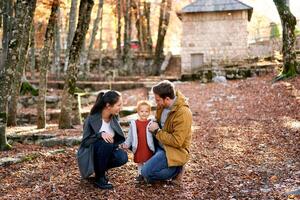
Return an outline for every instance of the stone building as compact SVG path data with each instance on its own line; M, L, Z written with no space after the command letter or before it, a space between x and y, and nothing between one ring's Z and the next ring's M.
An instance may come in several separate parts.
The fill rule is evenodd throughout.
M182 22L183 29L181 43L181 60L182 73L192 73L196 70L212 66L219 66L233 64L246 58L247 58L247 49L248 37L247 26L252 14L253 8L237 0L198 0L183 8L178 15Z

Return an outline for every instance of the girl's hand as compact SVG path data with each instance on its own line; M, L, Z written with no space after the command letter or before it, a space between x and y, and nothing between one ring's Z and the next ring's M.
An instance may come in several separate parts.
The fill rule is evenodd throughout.
M158 123L153 121L153 123L152 121L148 128L150 132L154 132L155 130L159 129L159 127Z
M120 148L129 153L129 146L124 143L123 143L119 145L119 149Z
M101 136L105 142L109 143L113 143L114 142L113 138L113 134L105 132L102 132Z
M121 147L124 149L129 149L129 146L127 144L123 143L122 145L121 143Z

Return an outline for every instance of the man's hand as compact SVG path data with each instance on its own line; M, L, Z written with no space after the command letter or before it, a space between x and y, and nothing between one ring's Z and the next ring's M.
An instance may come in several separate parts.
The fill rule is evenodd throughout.
M102 132L101 136L105 142L109 143L113 143L114 142L113 138L113 134L105 132Z
M155 130L159 129L159 126L157 122L151 122L151 123L148 128L150 132L154 132Z

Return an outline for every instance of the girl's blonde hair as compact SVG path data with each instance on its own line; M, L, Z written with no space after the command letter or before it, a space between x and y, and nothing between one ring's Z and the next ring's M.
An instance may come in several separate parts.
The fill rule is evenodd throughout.
M151 106L152 106L150 102L146 100L142 100L138 102L137 105L137 112L139 110L141 106L146 105L144 106L148 106L150 112L151 110Z

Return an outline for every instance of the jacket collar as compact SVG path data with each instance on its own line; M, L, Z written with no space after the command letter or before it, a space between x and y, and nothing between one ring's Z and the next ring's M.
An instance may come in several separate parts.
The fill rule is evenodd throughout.
M100 129L102 125L102 117L100 113L97 113L90 116L90 123L95 133L97 133ZM120 126L119 125L118 121L116 116L112 116L110 123L111 128L118 134L122 136L124 136L124 134Z
M97 113L90 116L90 123L95 133L97 133L100 129L102 125L102 117L100 113Z
M170 112L173 112L179 109L180 107L185 106L189 107L186 101L186 99L183 94L179 91L177 89L176 94L176 98L170 109ZM163 109L164 108L160 108L158 109L157 110L156 114L156 118L159 122L161 117L161 116Z

